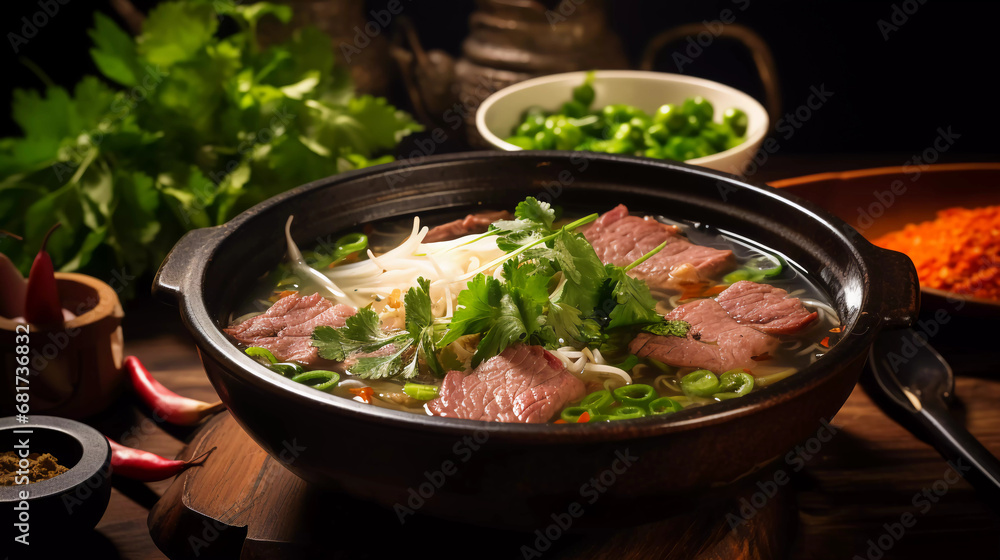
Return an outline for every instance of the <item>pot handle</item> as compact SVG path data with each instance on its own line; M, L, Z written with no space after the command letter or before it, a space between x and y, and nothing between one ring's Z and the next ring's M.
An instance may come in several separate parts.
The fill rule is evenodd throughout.
M176 243L161 264L155 276L152 287L152 295L165 303L177 305L183 296L183 290L187 283L196 272L196 265L207 258L206 247L214 245L213 241L222 233L222 226L202 228L189 231Z
M881 294L882 300L880 323L882 328L904 328L912 326L917 320L920 307L920 288L915 266L905 254L871 245L872 258L871 262L877 263L882 276L881 284L877 292Z

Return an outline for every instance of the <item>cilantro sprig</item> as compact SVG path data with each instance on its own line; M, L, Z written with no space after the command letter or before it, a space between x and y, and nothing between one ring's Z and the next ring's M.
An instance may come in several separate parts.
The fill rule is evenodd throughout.
M176 0L157 3L149 12L140 35L134 38L101 13L95 15L90 53L100 76L86 76L73 89L50 85L42 92L14 90L11 114L24 133L19 137L0 139L0 226L24 236L24 244L0 236L0 249L26 274L46 229L58 218L64 226L52 236L47 250L64 271L83 270L106 276L111 272L136 277L158 265L185 230L222 224L240 211L296 185L345 171L391 160L392 151L402 137L422 127L383 98L355 94L347 66L335 64L331 38L312 26L296 31L288 41L264 47L257 42L256 29L265 17L288 23L293 15L290 6L265 2L221 2L214 0ZM220 34L220 15L237 30ZM125 282L129 293L140 283Z
M611 335L626 329L636 330L661 324L665 321L655 310L656 303L644 281L627 275L628 271L662 249L664 245L657 247L627 267L603 264L588 241L568 226L552 232L550 228L554 218L548 205L529 198L517 207L516 220L496 223L494 230L509 252L502 271L503 282L481 273L473 277L467 288L459 294L456 309L445 336L437 343L440 348L466 335L481 334L482 339L473 359L473 366L518 342L556 347L567 344L602 345L613 339ZM548 287L555 282L558 274L559 282L550 294Z
M354 363L349 368L349 373L364 379L381 379L400 376L408 379L416 376L419 372L418 366L421 358L434 375L443 376L444 372L434 349L436 335L429 292L429 281L421 277L418 281L418 285L408 290L404 297L406 317L406 330L387 332L382 330L379 316L369 307L359 309L357 313L347 319L344 327L319 326L313 330L312 345L318 348L321 358L342 362L353 358Z

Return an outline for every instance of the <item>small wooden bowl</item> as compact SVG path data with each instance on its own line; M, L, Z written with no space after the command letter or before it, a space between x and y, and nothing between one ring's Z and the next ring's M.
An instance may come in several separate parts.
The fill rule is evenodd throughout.
M45 329L28 324L29 376L30 413L42 413L72 418L84 418L104 410L121 392L122 382L123 338L121 324L124 314L116 292L106 283L87 275L72 273L55 273L63 306L78 316L58 329ZM25 344L25 325L0 316L0 356L6 382L0 386L0 413L13 416L15 401L15 376L24 377L24 371L17 362L17 347Z

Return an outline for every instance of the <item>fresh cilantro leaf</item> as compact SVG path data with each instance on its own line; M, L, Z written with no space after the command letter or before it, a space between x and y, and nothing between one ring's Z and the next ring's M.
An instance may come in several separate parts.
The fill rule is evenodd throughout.
M412 378L416 373L415 369L416 359L404 360L404 356L410 348L410 343L404 343L393 347L393 351L385 356L358 358L349 369L350 374L366 379L382 379L401 375L405 378Z
M536 223L551 231L555 217L555 212L549 203L539 201L533 197L528 197L518 204L515 210L514 214L517 219Z
M349 368L349 373L365 379L377 379L401 376L405 378L411 378L418 374L418 357L423 359L432 373L441 377L444 372L435 352L435 327L433 323L432 306L429 294L430 281L420 277L417 286L409 289L404 297L407 330L386 333L382 330L379 317L370 307L362 308L353 316L347 319L344 327L338 328L319 326L314 329L311 344L319 349L319 355L326 359L342 362L354 358L354 362ZM356 354L369 354L382 351L382 355L357 357Z
M435 341L435 329L433 321L432 304L429 293L430 289L430 282L421 276L418 280L418 286L409 289L404 297L406 324L407 330L416 342L419 355L433 374L439 377L443 376L445 372L437 356Z
M553 245L554 255L559 269L567 279L556 299L561 302L578 307L582 313L589 315L597 303L599 288L607 277L606 267L600 260L590 243L580 234L562 230L555 239Z
M312 26L296 30L288 41L259 49L255 29L265 16L288 22L292 13L288 6L265 2L245 4L212 0L175 0L158 4L145 20L142 34L136 40L101 13L96 15L90 32L91 54L99 74L120 87L115 89L96 76L87 76L71 90L52 86L42 93L15 91L11 111L24 136L0 139L0 221L5 229L25 235L24 244L0 239L0 248L26 273L42 236L56 219L64 223L49 249L63 270L83 270L107 277L127 264L127 274L139 276L158 264L185 230L224 223L240 211L292 187L343 171L388 161L399 138L422 127L382 98L355 95L348 66L335 64L331 38ZM237 30L221 38L217 35L220 14L236 21Z
M662 336L686 337L691 325L685 321L679 320L670 320L646 326L643 331Z
M201 52L212 40L218 25L218 18L211 6L188 2L167 2L158 5L152 9L143 24L143 33L138 39L138 49L141 55L152 64L170 66L179 62L192 59Z
M474 277L466 289L459 293L455 312L445 335L437 346L443 347L468 334L483 334L472 361L473 368L484 360L500 353L507 347L517 342L527 342L530 335L541 332L544 303L547 299L547 279L517 270L517 264L507 261L504 271L511 277L506 285L492 277L481 274Z
M527 337L527 327L525 323L525 318L522 314L515 297L505 292L491 314L491 323L489 327L483 334L472 360L472 367L476 367L481 362L499 354L507 347L517 342L524 341Z
M498 235L497 244L500 249L506 252L512 252L523 246L535 243L552 234L552 225L556 216L550 205L532 197L528 197L516 206L514 220L499 220L490 225L489 231Z
M138 84L142 72L136 53L135 45L131 37L108 17L98 12L95 16L94 28L87 32L96 46L90 50L91 56L99 70L109 79L129 88Z
M438 347L444 347L454 342L462 336L487 332L495 321L504 291L501 283L492 277L481 274L474 276L465 289L458 294L454 313L444 337L438 342Z
M311 344L319 349L319 355L325 359L337 361L344 361L352 354L361 352L366 353L374 352L397 340L400 335L388 335L382 331L379 317L372 309L366 307L358 310L356 314L347 319L344 327L338 328L323 326L316 327L313 332Z
M656 303L651 294L645 281L629 276L622 267L608 265L607 269L610 288L610 300L616 304L608 315L608 320L605 329L614 329L622 327L657 323L663 319L655 310Z

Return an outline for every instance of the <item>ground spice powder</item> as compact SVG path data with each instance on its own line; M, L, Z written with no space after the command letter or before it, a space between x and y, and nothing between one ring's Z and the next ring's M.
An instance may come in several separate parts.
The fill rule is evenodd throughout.
M30 453L27 458L29 465L27 474L29 483L35 483L55 477L68 471L67 467L60 465L55 457L48 453L41 454L37 453ZM12 486L16 484L15 480L19 476L17 472L20 468L19 463L20 458L14 451L0 453L0 486Z
M873 241L876 245L904 253L910 257L916 268L921 286L939 289L960 294L1000 301L1000 205L974 209L954 208L939 211L935 220L916 224L909 224L903 229L883 236Z

